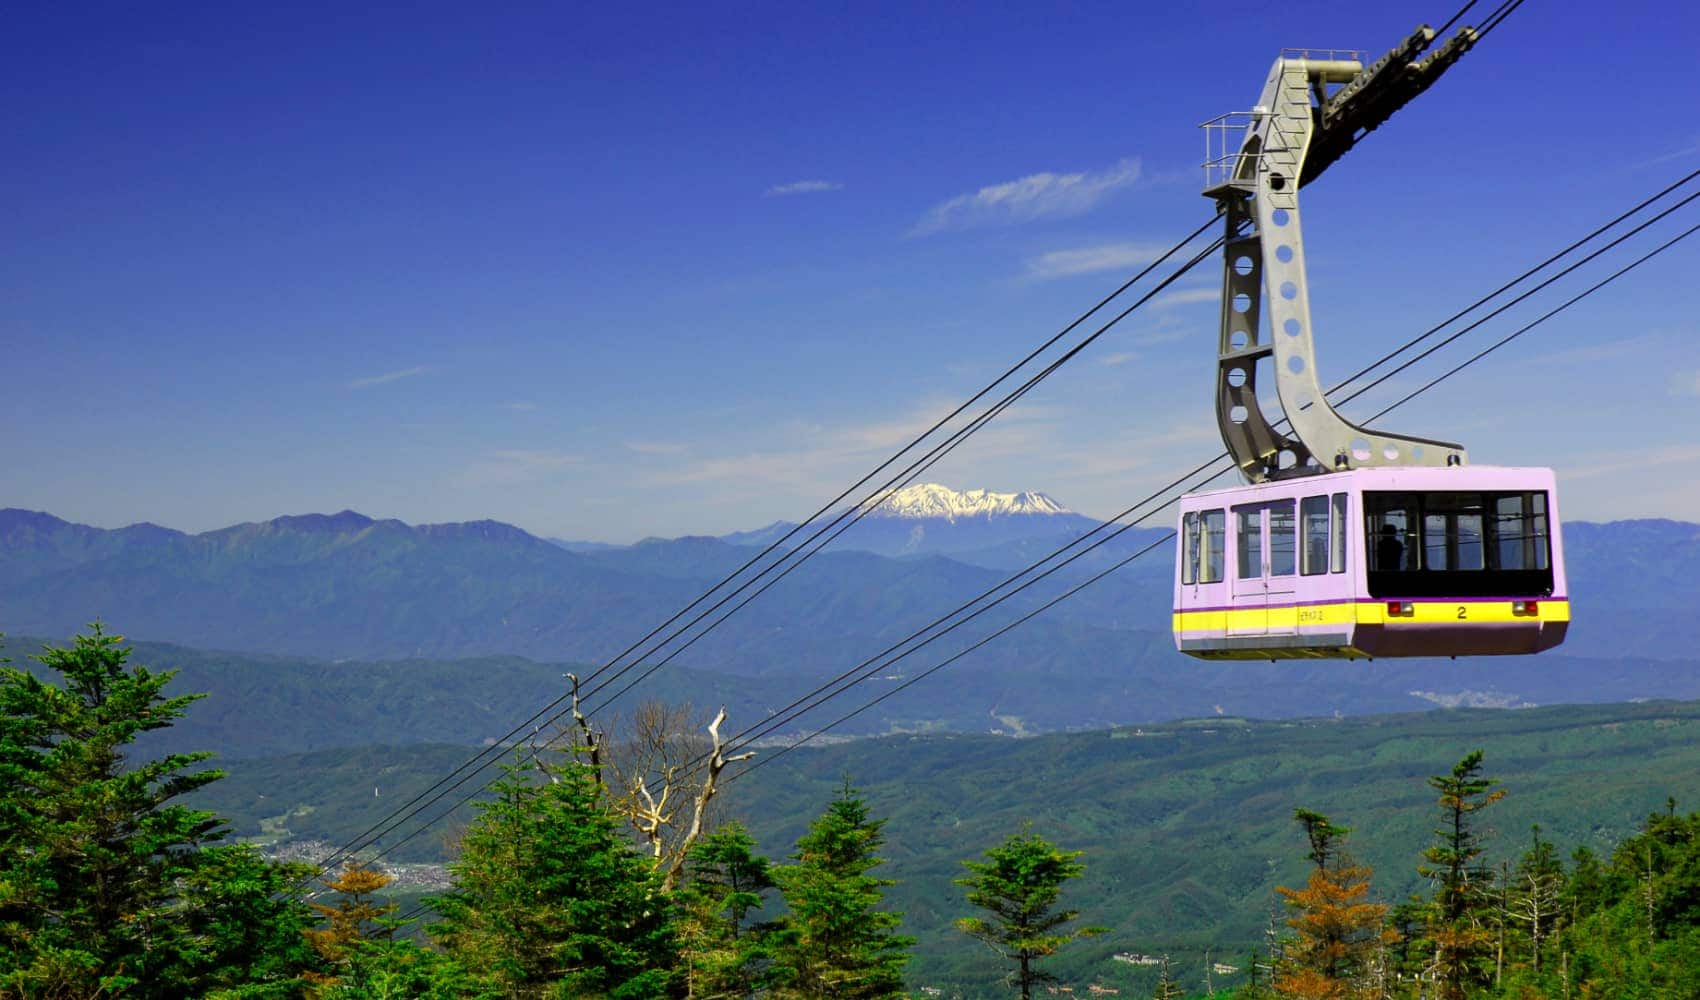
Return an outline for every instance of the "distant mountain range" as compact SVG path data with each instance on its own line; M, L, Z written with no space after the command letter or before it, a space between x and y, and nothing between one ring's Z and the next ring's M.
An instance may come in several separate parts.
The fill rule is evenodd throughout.
M554 661L598 662L614 656L760 551L716 538L653 539L630 546L584 546L575 551L496 521L413 526L351 512L284 517L191 535L147 524L108 530L70 523L42 512L0 509L0 630L17 634L66 635L97 617L132 636L208 648L329 658L458 657L508 653ZM683 655L681 664L728 672L812 674L853 663L1002 581L1000 570L927 553L896 560L834 544ZM1056 622L1117 628L1133 624L1126 609L1143 606L1158 620L1168 569L1155 559L1056 616ZM1030 528L1048 539L1067 540L1071 528L1051 523Z
M654 539L628 546L566 546L495 521L413 526L349 511L278 518L192 535L144 523L112 531L74 524L42 512L0 509L0 632L65 638L96 617L133 638L217 649L329 660L523 656L539 662L601 663L614 656L760 552L753 544L783 535L782 527L718 538ZM678 668L778 679L816 677L845 671L1002 582L1007 575L1098 524L1041 494L962 493L929 485L911 488L676 658ZM1161 690L1173 714L1208 708L1186 692L1224 691L1234 668L1208 669L1173 652L1167 637L1171 564L1167 549L1156 551L964 660L955 670L1013 679L1028 669L1056 679L1056 698L1042 698L1044 726L1069 725L1071 704L1081 721L1123 719L1113 700ZM1666 520L1565 526L1576 620L1562 654L1596 664L1690 660L1699 648L1700 525ZM882 672L899 677L932 664L1167 530L1136 528L921 653ZM1462 665L1482 682L1407 686L1445 698L1563 701L1568 683L1534 684L1515 661L1477 660ZM1325 664L1308 670L1319 686L1383 666ZM1623 698L1677 693L1660 684L1627 685ZM1147 677L1144 689L1103 688L1105 677ZM918 711L910 717L960 721L958 711ZM753 586L712 612L711 621L751 594ZM1589 700L1611 695L1588 684Z

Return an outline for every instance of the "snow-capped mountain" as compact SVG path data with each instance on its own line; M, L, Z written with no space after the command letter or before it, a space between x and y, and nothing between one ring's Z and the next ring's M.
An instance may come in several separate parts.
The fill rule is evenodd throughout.
M1034 543L1066 540L1098 526L1099 521L1069 510L1054 498L1037 491L1000 493L985 489L957 490L943 484L915 484L900 490L868 511L833 544L834 549L867 551L890 556L940 554L985 565L998 565L1020 556L991 551ZM736 544L766 544L784 535L794 524L779 521L762 529L723 536L723 540Z
M1051 497L1041 492L998 493L985 489L957 491L940 484L925 483L908 486L894 493L868 513L867 517L924 518L943 518L947 523L962 518L990 518L1006 515L1060 515L1073 513Z

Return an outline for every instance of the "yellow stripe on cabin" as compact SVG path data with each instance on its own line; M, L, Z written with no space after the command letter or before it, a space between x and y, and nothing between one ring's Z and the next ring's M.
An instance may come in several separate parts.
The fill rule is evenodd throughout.
M1299 627L1364 625L1437 624L1463 622L1499 623L1508 622L1567 622L1571 619L1568 600L1537 600L1537 614L1530 615L1513 612L1513 600L1501 598L1450 602L1412 602L1412 615L1387 615L1387 600L1279 607L1177 612L1172 615L1172 629L1177 632L1219 632L1266 628L1272 632L1296 632Z

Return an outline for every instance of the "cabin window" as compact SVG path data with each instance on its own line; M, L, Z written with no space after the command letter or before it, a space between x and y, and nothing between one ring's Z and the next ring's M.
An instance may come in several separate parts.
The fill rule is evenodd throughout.
M1414 568L1424 568L1443 571L1455 568L1449 543L1456 543L1457 539L1456 531L1449 533L1447 525L1448 519L1445 514L1431 513L1425 515L1422 520L1422 531L1423 551L1420 566Z
M1301 542L1302 559L1301 570L1302 575L1318 575L1328 572L1330 516L1328 495L1304 497L1300 502Z
M1542 492L1448 492L1417 493L1365 492L1366 545L1370 556L1370 595L1392 594L1416 596L1490 596L1552 593L1547 496Z
M1181 584L1190 586L1196 582L1200 554L1201 538L1197 512L1184 513L1183 522L1181 557Z
M1546 495L1542 493L1503 494L1494 498L1493 512L1489 522L1491 540L1487 546L1489 558L1497 560L1498 568L1508 570L1545 570L1549 568L1549 554Z
M1290 576L1296 572L1297 543L1296 536L1295 503L1291 500L1269 504L1270 572L1271 576Z
M1236 520L1235 532L1237 556L1237 578L1244 580L1262 578L1262 507L1243 507L1235 508Z
M1413 555L1413 545L1417 537L1415 529L1415 496L1410 494L1366 494L1366 515L1368 534L1366 545L1371 570L1383 572L1398 571L1417 567Z
M1226 518L1224 509L1205 510L1199 515L1201 526L1201 549L1199 563L1199 583L1221 583L1224 575L1225 537Z
M1346 533L1347 493L1333 493L1332 500L1332 515L1331 519L1332 543L1330 554L1330 572L1335 573L1344 573L1346 565L1347 537Z

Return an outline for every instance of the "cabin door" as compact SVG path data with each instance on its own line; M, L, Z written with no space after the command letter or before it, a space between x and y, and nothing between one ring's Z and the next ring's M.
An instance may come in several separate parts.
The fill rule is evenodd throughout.
M1273 634L1297 634L1297 623L1295 603L1298 565L1297 524L1294 499L1286 499L1266 504L1265 509L1265 523L1267 631Z
M1288 623L1288 610L1294 601L1297 554L1295 503L1292 499L1233 507L1235 536L1235 571L1232 590L1233 610L1227 623L1230 635L1263 635L1275 630L1285 632L1296 631Z
M1268 632L1268 583L1265 532L1268 504L1249 504L1232 508L1234 539L1233 574L1231 588L1231 610L1228 615L1227 630L1229 635L1262 635Z

